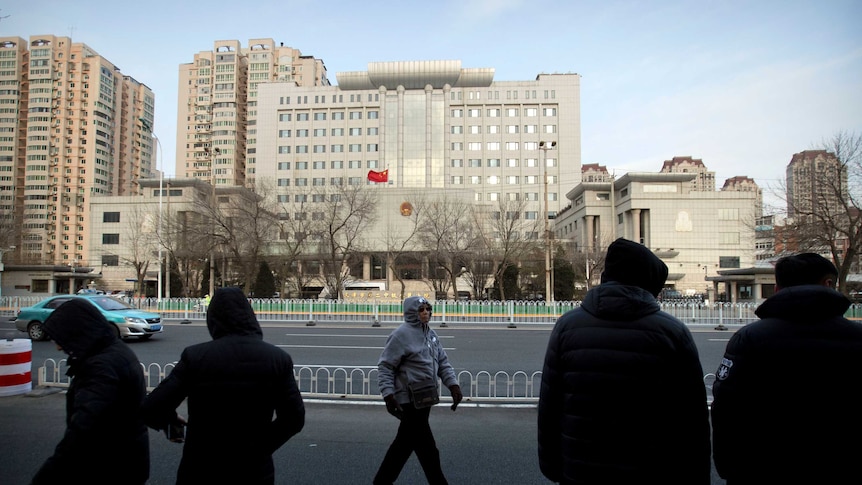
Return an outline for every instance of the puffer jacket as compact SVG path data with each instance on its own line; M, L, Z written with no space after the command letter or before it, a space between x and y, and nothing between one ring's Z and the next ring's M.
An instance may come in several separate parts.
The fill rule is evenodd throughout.
M660 309L653 295L639 287L622 285L611 281L590 290L581 306L560 317L551 334L544 364L538 411L539 458L541 471L551 481L569 484L621 484L644 483L694 485L710 483L710 443L708 414L703 374L697 350L689 330L680 322Z
M150 427L161 430L176 418L176 408L188 397L188 421L185 444L177 478L177 484L211 483L216 484L240 483L249 484L274 483L273 453L304 427L305 408L295 380L292 358L281 349L263 341L261 328L245 295L237 288L220 288L215 292L207 311L207 325L213 341L186 347L173 371L145 400L143 408L144 417Z
M147 391L142 366L133 351L117 337L116 328L90 303L81 299L72 299L56 308L42 326L49 337L68 354L68 375L72 377L66 397L66 428L63 438L32 480L32 484L80 483L99 484L144 484L149 477L149 436L139 411Z
M785 287L761 304L755 312L761 319L738 330L729 341L713 387L712 413L714 457L717 470L729 485L772 483L791 484L848 484L862 481L857 464L858 457L862 455L862 414L859 410L862 394L858 381L862 373L862 324L843 317L851 302L837 291L821 286L805 286Z
M458 383L454 370L449 362L448 357L435 331L419 321L418 310L420 304L427 303L425 299L420 297L408 297L403 304L404 322L390 334L378 362L378 383L380 392L383 397L394 394L397 402L404 405L410 401L407 385L439 377L447 388Z

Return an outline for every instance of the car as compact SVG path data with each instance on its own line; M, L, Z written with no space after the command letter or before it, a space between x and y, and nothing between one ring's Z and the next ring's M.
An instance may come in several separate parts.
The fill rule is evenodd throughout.
M139 310L122 301L107 295L97 294L83 294L81 295L66 295L50 297L30 307L22 308L18 313L15 321L17 329L27 333L31 340L38 341L47 340L48 336L44 331L42 325L55 308L72 299L85 300L95 306L116 329L118 337L122 339L133 338L144 340L151 338L153 335L164 332L160 314Z

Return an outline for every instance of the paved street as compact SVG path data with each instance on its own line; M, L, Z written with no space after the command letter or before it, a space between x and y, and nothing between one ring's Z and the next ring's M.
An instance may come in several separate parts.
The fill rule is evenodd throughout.
M301 484L352 485L370 482L396 430L397 421L389 416L381 404L329 404L311 401L306 403L307 417L305 429L276 453L277 484ZM446 406L438 406L432 413L432 424L441 454L444 469L451 484L487 484L524 485L549 483L539 472L536 451L536 414L534 408L492 408L465 406L453 413ZM26 484L62 436L65 394L55 393L43 397L13 396L0 398L0 475L5 485ZM173 484L182 446L167 441L162 434L151 431L151 485ZM426 483L414 455L402 474L398 484L417 484ZM723 480L714 477L713 485L725 484ZM230 416L226 416L225 426L231 425Z
M397 422L387 414L381 402L332 403L306 400L307 418L305 429L275 454L278 483L301 484L369 484L396 430ZM446 473L451 484L548 484L539 471L536 453L536 410L532 406L507 408L467 403L453 413L444 405L432 411L432 423ZM30 396L0 397L0 481L10 485L25 484L60 439L64 428L64 393L45 394L38 389ZM514 365L522 367L542 356L548 330L489 330L447 329L439 331L455 349L450 352L457 365L473 367L484 361L483 369L499 368L501 362L525 359ZM264 333L268 342L284 338L289 352L304 363L318 363L313 356L331 360L339 355L351 362L373 359L378 354L383 337L392 329L348 329L265 327ZM132 342L131 346L143 361L174 360L185 345L208 338L204 326L170 324L165 333L147 342ZM151 484L173 484L182 447L166 440L161 434L151 431ZM695 333L707 373L723 347L729 333ZM34 342L33 373L46 357L62 357L50 342ZM425 483L418 461L412 456L398 484ZM1 321L0 337L24 338L24 333L14 333L11 322ZM723 485L724 481L714 476L713 485ZM333 351L333 358L320 356ZM232 424L226 415L226 426ZM319 335L330 333L325 339Z

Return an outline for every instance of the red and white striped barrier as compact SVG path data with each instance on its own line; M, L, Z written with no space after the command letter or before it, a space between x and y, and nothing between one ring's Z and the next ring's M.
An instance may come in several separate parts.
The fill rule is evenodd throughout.
M28 339L11 339L0 341L0 397L23 394L32 391L31 362L32 341Z

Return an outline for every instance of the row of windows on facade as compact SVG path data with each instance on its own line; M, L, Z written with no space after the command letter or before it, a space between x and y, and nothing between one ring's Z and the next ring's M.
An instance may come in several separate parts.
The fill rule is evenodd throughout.
M280 113L278 118L279 122L289 122L293 121L294 115L297 122L313 120L316 121L326 121L329 113L332 120L340 121L345 119L345 111L335 111L329 112L319 111L312 113L301 112L295 113ZM485 111L485 117L492 118L500 118L504 113L506 117L520 117L521 108L487 108ZM450 110L451 118L461 118L465 117L474 118L478 118L482 117L482 109L478 108L454 108ZM552 107L541 108L542 117L557 117L557 108ZM540 111L539 108L523 108L524 117L537 117ZM359 120L363 119L363 111L349 111L347 115L349 120ZM367 110L365 116L368 119L379 119L379 110Z
M466 151L536 151L540 149L540 142L514 142L487 142L483 144L482 142L471 142L467 143L459 142L452 142L450 145L450 150L455 152L464 151L466 145ZM293 153L301 154L304 153L309 153L309 145L279 145L277 149L278 154L291 154L293 148ZM362 144L347 144L347 152L354 153L363 153L363 148ZM344 153L345 144L334 144L329 146L330 153ZM372 153L378 152L380 145L376 143L370 143L365 145L365 152ZM311 153L327 153L327 145L320 145L311 145L312 149Z
M319 241L323 240L323 234L309 234L298 232L290 234L282 231L279 234L279 240L288 240L292 238L296 240L310 239L312 241ZM120 234L102 234L102 245L120 245ZM522 237L526 240L539 240L539 231L524 231L523 233L516 231L511 234L516 238ZM102 264L109 266L117 266L120 261L114 259L118 256L102 255ZM524 215L524 219L535 220L539 218L538 212L529 212ZM505 216L507 220L516 220L520 218L520 213L506 213ZM325 216L321 213L312 213L312 220L323 221ZM491 213L491 217L496 220L500 220L503 216L501 212ZM492 238L498 240L502 238L501 232L493 232ZM306 214L302 212L302 218L297 220L306 220ZM64 248L68 251L68 245ZM81 246L77 246L81 250Z
M516 158L501 159L497 158L486 159L485 163L488 168L506 167L515 168L521 166L520 159ZM295 170L307 170L310 166L316 170L321 170L326 169L327 161L315 161L311 162L303 161L294 162ZM483 164L482 159L467 159L466 167L473 168L482 168ZM334 160L329 162L330 169L340 170L345 168L345 164L343 160ZM360 160L348 160L348 169L363 169L363 162ZM539 167L538 159L532 158L528 158L524 160L524 167ZM464 159L451 159L450 166L454 168L465 168ZM292 162L277 162L277 170L282 171L291 170ZM367 160L365 168L372 169L379 168L379 160ZM549 158L545 160L546 167L557 167L557 159Z
M298 129L294 130L286 129L278 130L278 138L303 138L308 137L313 134L314 137L337 137L344 136L345 132L350 136L363 136L363 128L350 128L345 131L345 128L331 128L328 136L326 128L317 128L312 130L306 129ZM485 130L487 134L502 134L501 125L486 125ZM523 133L528 134L534 134L539 133L539 125L523 125ZM482 125L468 125L466 133L478 135L482 134ZM520 134L520 125L505 125L505 134ZM557 133L557 125L551 124L547 125L543 125L543 133L550 134ZM449 127L451 134L465 134L465 130L465 126L459 125ZM367 127L365 131L367 136L375 136L379 135L379 127ZM216 132L212 135L218 135L221 133ZM226 131L222 135L230 134Z
M498 185L502 184L517 185L526 184L526 185L542 183L540 177L531 175L522 177L515 175L505 176L491 175L486 177L480 176L450 176L450 184L455 185L481 185L484 183L490 185ZM298 178L292 179L286 178L277 178L277 186L282 187L287 187L291 186L291 180L293 180L293 185L299 187L309 186L309 180L311 180L311 186L326 186L327 182L325 177L319 177L315 178ZM350 186L375 183L365 179L364 177L331 177L329 180L329 185L336 186L342 186L346 183ZM556 176L552 175L547 175L547 184L556 184L558 180Z
M460 101L465 99L472 100L482 100L482 91L466 91L466 95L464 90L454 90L450 92L450 99ZM505 90L505 98L508 100L517 100L519 97L519 90ZM524 90L523 99L538 99L537 90ZM493 91L487 91L486 100L500 100L500 91L495 90ZM309 104L309 95L295 96L296 104ZM362 102L363 94L349 94L349 103ZM322 104L326 103L326 95L315 95L313 98L313 104ZM331 95L331 103L344 103L344 94ZM544 99L556 99L556 95L555 90L543 90ZM379 102L379 93L367 93L367 102ZM279 104L283 105L287 105L291 104L291 96L284 96L279 98Z

